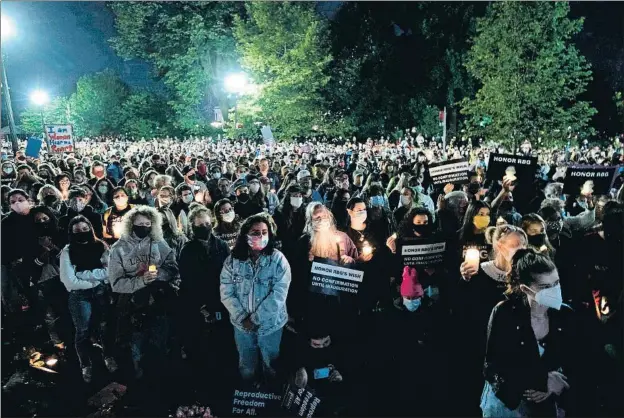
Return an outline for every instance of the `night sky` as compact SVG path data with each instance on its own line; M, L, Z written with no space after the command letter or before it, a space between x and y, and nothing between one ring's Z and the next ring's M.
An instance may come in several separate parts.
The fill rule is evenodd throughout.
M7 75L11 91L14 113L27 106L30 92L38 88L48 91L51 96L67 95L73 92L76 82L80 76L110 68L116 70L129 85L136 87L146 87L151 85L150 66L142 61L126 61L118 57L107 42L114 34L114 16L103 2L19 2L3 0L1 6L2 15L11 19L16 27L17 36L2 42L2 51L6 56Z

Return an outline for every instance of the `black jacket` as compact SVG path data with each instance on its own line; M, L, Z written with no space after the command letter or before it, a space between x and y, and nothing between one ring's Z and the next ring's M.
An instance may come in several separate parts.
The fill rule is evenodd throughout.
M58 227L61 235L60 235L63 246L68 243L69 235L69 229L68 231L70 221L76 216L81 215L87 218L91 223L97 238L103 239L102 216L96 212L94 210L90 205L88 205L79 213L68 207L67 214L59 219Z
M510 409L517 409L526 390L547 391L548 371L559 371L566 375L572 391L579 388L575 378L578 374L576 364L587 360L580 357L579 342L575 335L577 330L573 321L574 311L567 305L562 305L561 310L548 309L549 332L545 339L546 343L544 355L540 357L537 342L531 324L530 309L524 298L513 297L498 304L492 312L488 326L486 352L484 367L484 376L491 385L496 396ZM570 395L563 391L562 396ZM569 410L565 405L563 409Z
M220 295L220 274L224 261L230 253L228 246L224 241L211 235L208 241L194 239L186 243L182 248L178 262L181 280L180 287L180 296L183 306L190 311L198 314L201 307L206 304L206 311L227 313L221 302Z

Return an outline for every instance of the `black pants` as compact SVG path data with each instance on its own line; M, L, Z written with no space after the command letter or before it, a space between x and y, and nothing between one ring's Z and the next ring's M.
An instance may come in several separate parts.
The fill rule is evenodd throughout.
M67 311L67 305L68 295L66 289L60 281L59 277L55 277L39 283L35 286L37 298L37 303L36 308L38 312L38 317L43 319L46 325L48 333L53 344L58 344L63 341L60 335L62 319Z

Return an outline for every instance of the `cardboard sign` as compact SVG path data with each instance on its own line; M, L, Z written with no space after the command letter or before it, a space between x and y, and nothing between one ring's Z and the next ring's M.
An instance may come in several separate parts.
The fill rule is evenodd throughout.
M575 196L580 195L583 189L583 193L590 193L594 195L605 195L609 194L617 169L617 167L601 167L597 166L587 167L571 166L567 168L564 181L563 193Z
M275 140L271 129L270 126L262 126L261 131L263 139L263 143L268 146L270 146L274 144Z
M26 157L37 158L39 158L40 151L42 146L42 140L38 138L34 137L29 137L31 138L28 138L26 147L25 152Z
M456 184L464 184L469 182L469 178L468 174L469 168L469 161L465 160L454 160L429 164L429 172L434 185L444 185L449 183Z
M313 417L321 401L320 399L307 389L295 387L289 384L286 389L285 393L283 397L282 407L288 411L292 416L305 417Z
M514 174L521 184L524 181L532 184L534 180L537 167L537 157L530 157L490 153L486 174L486 179L495 181L502 180L508 171Z
M279 409L282 398L282 396L278 394L269 392L251 391L241 390L236 389L233 394L232 403L232 408L231 412L232 416L274 416Z
M73 129L72 125L45 125L46 135L50 153L74 152Z
M358 293L359 287L363 279L364 272L340 266L332 260L316 258L312 264L311 275L311 282L309 290L316 293L320 293L333 296L337 296L340 294L347 294L354 295Z
M402 258L404 266L410 266L414 267L418 266L423 267L432 267L443 263L446 249L446 241L439 239L420 239L404 238L399 241L400 254Z

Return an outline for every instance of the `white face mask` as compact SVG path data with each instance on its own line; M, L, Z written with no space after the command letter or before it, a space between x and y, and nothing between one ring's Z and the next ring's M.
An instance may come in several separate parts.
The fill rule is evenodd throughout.
M320 220L313 221L313 227L315 231L325 231L329 229L331 225L331 223L329 219L318 219Z
M290 203L293 208L297 209L301 206L303 202L303 198L301 197L291 197L290 199Z
M404 206L409 206L411 203L411 198L408 196L401 195L400 197L401 205Z
M235 216L235 212L233 211L231 211L222 215L222 218L224 222L230 223L234 220Z
M260 185L255 183L250 185L250 191L255 194L256 193L259 191Z
M187 204L189 204L194 200L193 195L188 195L183 197L182 196L182 201Z
M421 299L419 298L410 300L405 298L403 298L403 304L410 312L414 312L415 311L420 307L421 303Z
M534 297L536 302L541 305L558 310L560 310L563 301L562 297L561 288L559 284L549 288L543 289L535 293Z
M30 207L30 203L27 201L21 201L15 203L11 205L11 209L15 212L19 214L27 214L29 211Z
M119 206L125 206L128 202L128 198L126 197L119 197L114 199L115 204Z
M360 222L362 223L366 221L367 217L367 213L364 209L363 211L355 212L353 216L353 220L356 221Z

